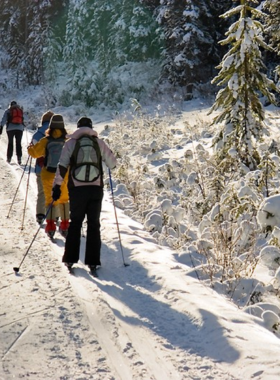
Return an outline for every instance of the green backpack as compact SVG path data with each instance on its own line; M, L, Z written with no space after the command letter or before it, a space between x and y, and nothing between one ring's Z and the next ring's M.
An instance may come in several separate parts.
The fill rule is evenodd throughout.
M77 141L72 155L70 161L70 165L72 177L76 180L80 182L93 182L97 179L103 174L102 169L102 159L99 145L96 137L88 135L82 135Z

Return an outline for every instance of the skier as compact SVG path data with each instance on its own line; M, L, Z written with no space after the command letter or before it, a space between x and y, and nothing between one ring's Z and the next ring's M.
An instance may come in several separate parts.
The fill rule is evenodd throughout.
M44 164L44 158L43 156L36 159L35 167L35 171L37 186L37 192L36 215L36 219L39 224L41 224L45 217L45 199L42 181L41 176L41 171ZM42 115L40 125L38 129L33 136L32 141L34 145L45 136L45 133L49 126L51 118L54 114L52 111L49 110Z
M24 121L23 112L22 108L18 105L16 101L11 101L8 109L6 109L3 115L0 126L0 136L3 131L3 127L6 123L6 129L8 138L7 157L7 162L10 163L13 155L14 147L14 143L13 141L15 137L16 147L16 152L18 164L21 165L22 159L22 149L21 142L23 134L24 126Z
M44 162L41 173L41 177L44 191L46 209L48 208L52 202L52 187L56 169L64 143L65 143L67 131L66 131L62 115L54 114L50 121L49 128L45 131L46 136L39 140L35 145L31 144L28 148L28 153L34 158L44 157ZM56 230L56 213L54 208L58 204L60 209L61 222L59 228L59 230L65 238L67 234L69 225L69 200L67 187L66 183L61 185L61 197L56 203L55 201L47 217L45 230L49 237L53 237ZM68 173L65 173L66 180L68 177Z
M70 206L70 221L69 232L66 239L64 254L62 260L70 271L74 263L77 263L79 259L80 241L82 224L86 214L87 216L87 233L85 253L85 265L89 266L91 272L95 271L96 267L101 265L100 258L101 243L100 228L100 217L103 194L103 181L102 160L111 169L116 166L116 158L104 141L98 138L97 132L93 130L92 121L86 117L81 117L77 123L77 129L69 138L64 145L55 176L53 191L52 196L55 201L61 197L62 191L61 187L66 181L66 176L69 167L68 185Z

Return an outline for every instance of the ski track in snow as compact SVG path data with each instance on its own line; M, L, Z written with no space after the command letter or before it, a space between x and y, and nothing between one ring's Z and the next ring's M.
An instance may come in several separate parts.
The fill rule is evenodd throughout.
M0 210L4 232L0 230L1 246L2 253L0 259L2 273L0 288L5 303L1 305L0 320L0 380L7 380L25 378L31 379L76 380L173 380L236 379L208 357L202 357L189 347L199 346L197 333L188 329L188 314L181 316L182 340L180 345L172 342L172 333L181 326L173 325L178 317L176 309L169 306L171 297L176 305L178 295L170 284L168 292L156 287L152 276L140 265L138 270L143 272L143 282L137 282L129 268L122 265L118 237L113 241L107 238L106 231L116 229L112 205L106 195L103 203L102 222L102 266L99 271L99 278L93 278L83 264L79 263L72 277L61 263L64 239L57 233L53 242L48 239L42 229L35 240L17 275L13 271L13 267L19 264L38 228L34 218L35 210L36 185L34 175L31 176L23 230L22 225L27 173L24 177L8 219L5 213L17 188L22 171L16 164L7 165L3 153L0 157L1 177L1 191ZM144 232L132 227L133 243L145 250L145 241L141 238ZM2 139L0 143L4 153L6 141ZM173 360L175 350L177 361ZM144 312L148 306L149 314ZM181 293L187 295L187 289ZM21 293L28 295L22 298ZM5 238L9 233L10 239ZM131 265L138 265L135 261Z

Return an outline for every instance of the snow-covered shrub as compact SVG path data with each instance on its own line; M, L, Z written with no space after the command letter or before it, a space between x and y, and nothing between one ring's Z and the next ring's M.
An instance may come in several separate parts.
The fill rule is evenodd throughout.
M261 249L260 254L260 261L269 269L275 270L279 267L280 263L280 250L279 248L272 245L268 245Z
M275 226L272 231L271 234L271 238L269 242L269 244L274 245L280 248L280 228L276 226Z
M189 131L183 130L179 134L170 115L161 115L156 111L153 117L151 112L147 116L138 101L133 98L132 103L134 111L116 119L115 125L110 132L110 147L118 153L119 163L116 173L116 186L123 183L130 196L124 201L121 197L125 212L138 221L142 222L144 226L160 244L171 247L178 251L178 260L199 267L198 272L215 283L218 281L230 289L234 288L235 281L252 276L260 259L260 249L256 243L261 233L256 216L267 189L273 187L269 184L276 181L275 176L267 182L268 186L263 186L263 178L269 178L262 174L265 167L252 171L237 162L233 156L227 156L222 162L218 162L208 143L192 141ZM176 151L176 160L170 158L168 150ZM189 246L193 246L195 250L189 251ZM133 205L127 200L133 198ZM176 149L180 145L183 149Z
M257 214L257 219L259 224L262 228L263 230L267 230L272 231L273 227L276 226L280 227L280 195L278 194L267 198L261 203Z
M264 326L270 331L276 333L274 332L279 332L280 320L277 314L272 311L268 310L262 313L262 318L264 322Z
M273 281L273 286L278 290L280 290L280 266L276 271Z
M162 214L160 210L151 210L147 215L144 222L144 228L148 231L152 232L156 231L161 232L162 230L163 223Z
M266 328L267 327L271 331L275 332L276 331L272 329L273 324L274 326L273 320L277 325L277 320L280 316L280 308L276 305L269 302L259 302L252 305L246 306L243 310L249 314L253 315L259 318L264 320Z

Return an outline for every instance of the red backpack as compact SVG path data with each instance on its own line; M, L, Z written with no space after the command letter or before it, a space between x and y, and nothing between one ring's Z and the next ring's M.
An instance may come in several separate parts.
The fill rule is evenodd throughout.
M16 106L14 106L10 108L9 113L9 121L7 122L14 124L23 124L23 112L21 108Z

